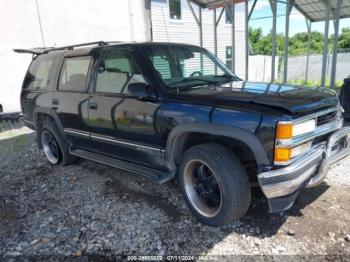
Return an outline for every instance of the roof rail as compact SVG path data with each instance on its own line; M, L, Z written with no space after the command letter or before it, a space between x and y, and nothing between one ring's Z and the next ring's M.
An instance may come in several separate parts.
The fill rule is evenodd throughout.
M73 50L74 48L88 46L95 46L93 45L102 46L107 45L113 43L120 43L117 41L111 41L107 42L103 41L98 41L94 42L90 42L73 45L64 46L60 47L44 47L28 49L14 49L12 50L18 53L29 53L34 55L38 55L51 52L51 51L64 50Z

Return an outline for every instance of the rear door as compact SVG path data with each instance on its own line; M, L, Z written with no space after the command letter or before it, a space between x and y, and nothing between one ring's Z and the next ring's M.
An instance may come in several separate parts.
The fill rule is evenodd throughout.
M59 62L59 56L52 54L39 55L31 64L24 79L21 95L21 103L22 111L24 115L24 121L31 126L33 126L33 114L36 107L50 107L52 92L54 89L55 78Z
M57 113L62 123L65 133L72 143L74 148L79 148L83 149L89 146L89 133L87 121L88 121L88 112L87 107L89 98L88 87L90 79L90 72L93 62L93 57L91 54L77 55L67 55L63 58L62 65L58 78L57 91L52 95L51 106Z
M146 81L141 70L141 66L137 66L135 59L135 55L132 48L120 47L115 47L111 48L107 48L103 51L96 74L95 88L89 101L89 124L91 128L91 139L94 144L93 150L99 153L145 165L156 165L160 167L161 163L161 134L158 122L158 116L161 106L160 101L145 101L139 98L128 95L128 84L138 82L145 83Z

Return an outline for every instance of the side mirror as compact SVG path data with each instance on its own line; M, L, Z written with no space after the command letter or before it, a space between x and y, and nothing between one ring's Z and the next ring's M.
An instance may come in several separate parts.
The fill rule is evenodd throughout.
M150 86L145 83L139 82L135 82L137 83L130 83L127 88L127 95L129 96L136 97L140 99L155 99L156 97L156 95L150 87Z

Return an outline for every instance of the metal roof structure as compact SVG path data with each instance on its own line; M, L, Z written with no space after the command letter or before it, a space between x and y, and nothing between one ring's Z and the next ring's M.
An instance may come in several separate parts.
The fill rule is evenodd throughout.
M245 2L245 0L209 0L192 0L190 1L204 8L216 8L223 7L225 4L226 1L226 4L230 4L234 3L236 4Z
M327 18L327 0L294 0L294 7L307 18L310 22L316 22L325 21ZM350 18L350 0L343 0L341 6L340 14L339 18ZM337 1L328 1L330 8L330 19L335 19L336 17Z

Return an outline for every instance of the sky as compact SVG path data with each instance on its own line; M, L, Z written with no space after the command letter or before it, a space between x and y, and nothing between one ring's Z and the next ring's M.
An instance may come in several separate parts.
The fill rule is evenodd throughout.
M255 28L262 27L264 34L268 34L272 28L272 14L268 0L258 0L250 21L249 22L249 26ZM307 28L304 16L300 12L293 8L291 13L290 20L290 37L299 32L307 32ZM277 33L285 33L285 20L286 6L282 3L278 3L277 10L277 15L280 17L277 17ZM312 24L312 31L318 31L324 33L325 22L316 22ZM340 19L340 34L342 28L346 27L350 27L350 19ZM333 23L330 23L329 31L330 35L334 33ZM252 3L250 0L250 6ZM263 18L268 17L270 18Z

